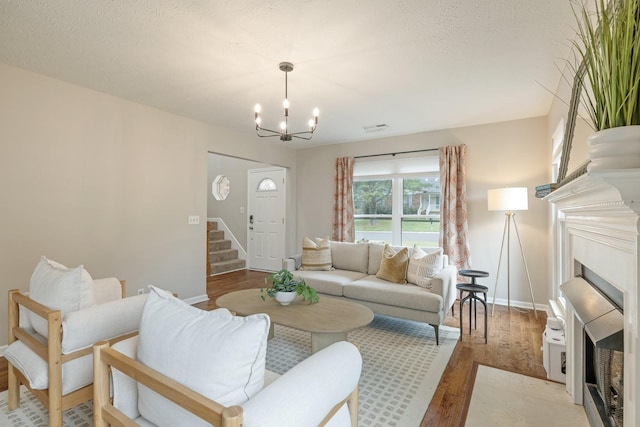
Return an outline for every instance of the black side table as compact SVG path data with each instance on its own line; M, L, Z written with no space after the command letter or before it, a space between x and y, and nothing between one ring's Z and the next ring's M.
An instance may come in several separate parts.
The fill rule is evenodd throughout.
M460 270L458 274L465 277L469 277L472 279L471 283L460 283L455 286L460 292L460 338L462 341L463 329L463 305L467 302L469 302L469 334L471 334L471 324L473 320L477 328L477 316L476 305L478 300L484 307L484 329L485 345L487 342L487 314L486 295L488 291L488 287L476 283L476 279L490 276L488 272L477 270ZM480 298L477 294L482 292L484 299ZM467 296L463 298L463 292L468 292ZM472 320L472 308L474 316Z

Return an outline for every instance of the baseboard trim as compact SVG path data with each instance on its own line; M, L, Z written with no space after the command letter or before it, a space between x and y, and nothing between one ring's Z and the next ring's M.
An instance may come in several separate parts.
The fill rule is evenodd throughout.
M532 310L534 305L530 302L520 301L514 301L512 298L511 303L511 307ZM536 311L545 311L547 314L549 309L548 305L536 303L535 308L536 306ZM495 305L508 306L508 299L495 298ZM488 296L487 301L488 304L493 303L493 298L489 297Z
M208 296L206 294L184 299L183 301L190 305L193 305L199 303L204 302L209 300Z

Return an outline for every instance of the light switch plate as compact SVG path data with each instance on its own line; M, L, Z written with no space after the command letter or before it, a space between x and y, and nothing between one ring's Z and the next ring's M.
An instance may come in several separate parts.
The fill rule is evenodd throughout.
M188 224L191 225L197 225L200 223L200 219L198 215L192 215L188 217Z

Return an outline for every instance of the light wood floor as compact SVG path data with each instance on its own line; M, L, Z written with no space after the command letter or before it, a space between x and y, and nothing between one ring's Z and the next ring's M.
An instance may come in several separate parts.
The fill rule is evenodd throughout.
M537 321L532 311L525 311L496 305L495 316L491 317L489 304L488 326L489 330L488 344L484 344L482 307L478 306L478 329L472 331L472 335L468 336L468 324L465 320L466 329L462 341L458 342L420 427L435 426L458 426L462 423L470 395L475 363L480 363L535 377L546 378L542 360L542 334L546 321L546 314L539 311ZM207 284L208 302L197 304L199 308L207 310L215 308L215 301L219 296L231 291L240 289L257 288L263 286L266 273L245 270L212 277ZM6 360L0 357L0 391L7 389L7 373ZM456 301L455 316L450 313L445 320L445 326L459 327L459 307ZM463 318L468 321L468 310Z

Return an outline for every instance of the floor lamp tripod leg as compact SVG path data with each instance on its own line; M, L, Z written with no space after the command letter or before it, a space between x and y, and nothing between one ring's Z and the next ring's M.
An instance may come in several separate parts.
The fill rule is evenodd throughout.
M524 265L528 281L533 308L534 314L536 319L538 319L535 302L532 287L530 276L526 259L521 242L518 230L514 215L513 222L516 233L520 249L523 260Z
M508 226L508 215L505 218L505 223L504 227L502 240L500 253L499 257L499 261L496 273L496 279L494 288L492 308L492 316L493 318L495 307L495 303L497 287L500 269L502 258Z

